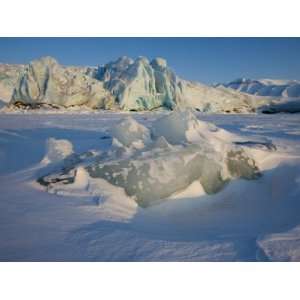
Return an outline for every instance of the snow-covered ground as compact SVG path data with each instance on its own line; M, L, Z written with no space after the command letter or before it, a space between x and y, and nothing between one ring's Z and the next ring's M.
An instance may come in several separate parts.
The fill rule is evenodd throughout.
M108 151L111 147L110 131L115 124L126 117L126 113L101 112L97 113L39 114L35 112L22 114L0 114L0 261L237 261L300 260L300 120L298 114L256 115L198 115L199 119L210 122L246 140L269 140L277 147L276 151L251 150L263 175L255 180L234 179L217 194L206 195L200 183L195 182L187 189L171 197L168 201L142 208L119 187L114 187L105 180L101 180L101 194L93 195L81 192L86 180L85 171L80 167L73 186L78 194L64 192L48 193L35 180L55 166L56 161L67 155L89 151ZM130 113L136 120L147 127L157 123L156 119L167 112Z

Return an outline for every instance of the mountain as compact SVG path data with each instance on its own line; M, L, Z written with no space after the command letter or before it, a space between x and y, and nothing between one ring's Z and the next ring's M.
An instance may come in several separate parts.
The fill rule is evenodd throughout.
M281 80L263 79L257 80L241 78L231 82L223 84L218 84L215 86L222 86L236 90L242 92L254 95L263 96L279 97L286 98L291 98L300 97L300 81L296 80Z
M262 97L254 96L221 86L213 87L179 78L163 58L156 58L151 61L144 57L139 57L134 60L128 57L124 56L103 66L93 67L69 67L61 65L52 57L44 57L33 61L28 65L13 69L9 87L4 86L2 92L8 96L13 93L9 103L10 107L37 108L44 106L49 106L57 108L63 107L68 108L74 106L83 106L94 109L106 109L132 111L154 110L159 108L172 109L176 107L190 107L203 112L233 113L252 112L261 106L266 104L270 101Z

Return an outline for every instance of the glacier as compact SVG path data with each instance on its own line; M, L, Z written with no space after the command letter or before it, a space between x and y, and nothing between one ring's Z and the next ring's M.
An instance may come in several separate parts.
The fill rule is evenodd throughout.
M60 106L68 107L78 105L85 105L92 108L104 108L112 102L109 94L103 87L101 83L77 70L65 68L58 64L56 60L50 57L44 57L39 60L33 61L26 67L24 72L22 72L12 96L10 104L17 106L24 106L39 107L40 105L47 104L55 107Z
M8 103L11 99L14 89L16 86L20 75L23 71L25 67L25 65L10 64L0 64L0 98L4 103Z
M112 62L96 67L80 67L60 65L53 57L45 57L32 61L31 64L14 67L0 65L0 98L4 97L9 107L3 110L7 112L17 109L47 108L52 109L81 107L87 109L97 109L135 111L144 111L160 109L167 110L173 110L179 107L192 108L202 112L233 113L244 113L255 112L257 108L270 102L268 97L252 95L224 87L214 87L203 84L182 79L169 67L165 59L158 57L150 61L145 57L138 57L134 59L124 56ZM9 85L7 78L9 73Z

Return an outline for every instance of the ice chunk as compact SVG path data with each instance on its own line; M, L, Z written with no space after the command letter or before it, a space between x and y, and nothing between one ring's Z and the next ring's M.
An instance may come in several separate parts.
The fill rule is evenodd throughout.
M254 160L240 147L230 142L231 134L211 124L199 121L190 111L175 111L175 112L155 122L152 128L154 141L150 137L150 130L131 118L127 118L115 126L111 132L113 136L113 146L118 149L107 151L108 155L89 161L81 162L90 177L103 179L116 186L124 188L127 195L132 196L140 206L145 207L157 203L166 198L189 187L192 183L202 187L206 194L212 194L218 192L233 178L256 179L260 174ZM75 183L77 175L76 167L74 164L73 171L69 169L57 175L44 176L40 181L44 185L50 186ZM137 147L139 143L147 146Z
M144 145L149 144L151 140L150 133L149 129L139 123L131 117L127 117L119 123L114 126L111 131L112 136L119 142L126 147L130 147L132 146L136 148L143 148Z
M58 182L59 183L54 186L49 188L48 191L52 193L56 193L68 195L66 194L73 194L75 193L79 195L85 195L89 185L89 177L87 172L84 168L80 166L76 170L73 174L74 176L73 180L72 180L66 184L66 183L62 181Z
M217 127L213 124L206 122L201 121L193 114L191 110L176 110L168 115L161 118L154 123L152 129L152 133L154 137L158 137L163 136L169 143L174 144L178 144L186 142L195 143L210 143L215 144L221 142L225 143L229 142L234 139L234 135L224 130Z
M169 197L168 199L174 199L189 198L198 197L202 195L205 195L205 192L201 183L197 180L192 183L185 189L181 191L177 192Z
M238 149L234 150L230 150L227 154L227 166L228 170L232 177L240 177L246 179L255 179L259 177L261 175L258 168L255 163L255 161L247 155L243 149Z
M153 148L164 149L172 150L173 149L172 147L163 136L160 136L155 142L153 146Z
M170 114L161 118L154 123L152 129L152 133L154 137L158 137L163 136L169 143L174 144L178 144L191 141L190 139L194 140L200 137L200 132L198 129L198 125L197 121L194 117L191 112L185 112L175 111Z
M83 167L78 167L77 170L75 177L75 181L74 182L73 187L77 189L83 189L87 188L88 184L88 175L86 171Z
M198 145L189 145L185 147L175 146L171 151L167 148L158 154L158 152L141 155L133 159L131 158L117 161L101 163L97 162L87 167L87 170L91 177L96 178L102 178L114 185L123 187L129 196L134 196L140 206L145 207L156 203L160 200L168 197L177 192L186 188L195 181L199 181L207 194L212 194L220 191L231 178L255 179L259 177L260 173L254 161L246 155L243 150L230 151L223 162L222 154L216 152L211 148L204 148Z
M124 188L126 192L129 196L134 196L139 205L145 207L155 203L159 200L167 197L179 190L183 190L196 180L200 181L206 193L214 193L220 190L226 184L227 180L222 178L221 171L222 167L216 158L218 154L212 155L213 149L208 153L203 152L199 146L195 145L190 145L186 147L179 147L171 152L167 150L159 154L155 153L152 157L150 152L149 156L145 155L135 158L103 163L95 163L87 167L88 172L92 178L102 178L113 184Z
M45 156L42 161L43 164L54 163L56 163L63 160L67 157L73 154L73 146L71 142L67 140L61 139L49 138L46 143L47 151L46 155Z

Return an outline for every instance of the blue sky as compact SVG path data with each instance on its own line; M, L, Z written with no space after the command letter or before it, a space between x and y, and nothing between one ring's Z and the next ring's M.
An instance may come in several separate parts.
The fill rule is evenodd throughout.
M186 79L200 81L206 83L225 82L240 77L286 79L300 79L300 38L0 38L0 62L11 63L27 63L36 58L47 55L55 57L60 63L68 65L94 65L103 64L115 59L120 56L126 55L134 58L141 55L151 58L158 56L166 58L169 64L176 72L180 76Z

